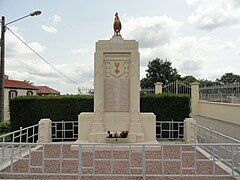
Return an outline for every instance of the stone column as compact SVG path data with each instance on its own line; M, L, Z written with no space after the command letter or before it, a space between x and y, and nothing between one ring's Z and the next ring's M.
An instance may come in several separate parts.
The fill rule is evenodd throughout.
M161 82L156 82L155 84L154 82L155 88L155 94L161 94L162 93L162 89L163 83Z
M199 100L199 87L200 83L196 82L195 82L191 84L191 107L192 111L191 114L194 115L199 115L199 104L198 106Z
M52 121L51 120L46 118L47 119L41 119L39 122L38 142L41 143L48 143L52 142L52 137L51 139L52 134L51 123Z
M194 124L196 124L196 121L192 118L186 118L184 121L184 138L186 143L196 143L195 140L195 133Z
M94 55L95 55L94 68L94 120L91 127L90 134L90 138L89 136L90 141L95 141L95 137L96 133L100 133L104 132L103 122L104 102L104 68L103 57L103 53L99 47L99 43L100 42L96 43L96 50L97 50Z

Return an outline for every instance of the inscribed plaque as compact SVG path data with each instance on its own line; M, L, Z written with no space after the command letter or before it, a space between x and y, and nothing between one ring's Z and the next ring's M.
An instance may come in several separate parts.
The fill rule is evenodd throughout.
M106 79L105 82L105 98L106 96L105 103L105 108L106 112L129 112L129 79L119 79L115 78L117 79Z

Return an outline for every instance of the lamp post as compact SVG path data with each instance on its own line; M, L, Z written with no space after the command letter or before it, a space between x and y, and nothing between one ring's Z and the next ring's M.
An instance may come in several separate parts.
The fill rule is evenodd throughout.
M4 87L5 65L5 36L6 26L22 19L26 18L30 16L36 16L41 14L41 11L35 11L31 13L29 13L29 14L12 21L5 24L5 18L6 17L2 16L1 23L1 39L0 43L1 49L1 61L0 66L1 64L0 71L0 108L0 121L4 120Z

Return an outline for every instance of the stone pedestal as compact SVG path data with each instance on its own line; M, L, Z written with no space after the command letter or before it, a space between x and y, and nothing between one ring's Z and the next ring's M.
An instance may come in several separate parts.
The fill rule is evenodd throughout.
M101 40L96 43L96 50L94 60L94 113L81 113L79 116L79 135L78 142L83 141L99 143L106 143L107 131L129 131L127 142L132 143L150 141L156 141L156 121L154 113L140 113L140 93L139 89L140 85L140 65L138 47L138 43L134 40L125 40L120 36L114 36L109 40Z

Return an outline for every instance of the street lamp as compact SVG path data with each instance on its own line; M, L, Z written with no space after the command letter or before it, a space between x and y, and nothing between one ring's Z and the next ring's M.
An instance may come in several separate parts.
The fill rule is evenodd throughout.
M5 36L6 26L22 19L26 18L30 16L36 16L41 14L41 11L35 11L33 12L32 12L27 15L12 21L5 24L5 18L6 17L2 16L1 23L1 43L0 41L1 49L1 59L0 76L0 109L0 121L4 120L4 80L5 72L4 74L5 58Z

